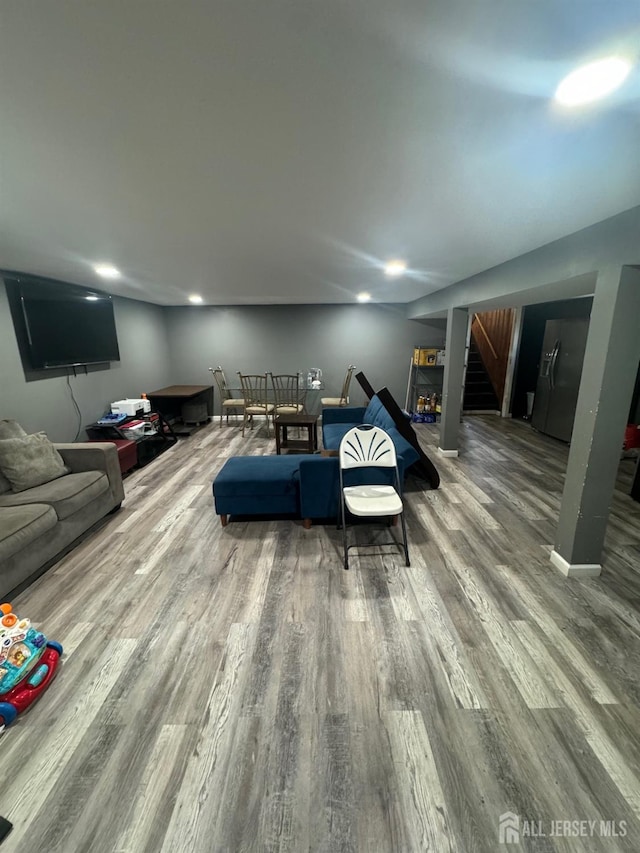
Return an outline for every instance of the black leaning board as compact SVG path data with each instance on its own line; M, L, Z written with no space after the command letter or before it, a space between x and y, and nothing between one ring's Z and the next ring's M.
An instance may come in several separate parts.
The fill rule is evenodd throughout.
M386 387L376 392L378 397L388 411L395 423L399 433L411 444L418 453L420 458L410 467L417 473L429 482L432 488L437 489L440 484L440 477L437 469L421 448L410 421L406 417Z
M356 373L356 378L370 401L376 393L394 421L399 432L414 448L419 454L419 460L411 466L417 474L427 480L435 490L440 486L440 479L438 471L422 449L412 426L386 387L376 392L366 378L363 372Z
M2 817L0 817L0 842L10 833L12 829L12 825L9 821Z
M370 401L376 392L366 378L363 372L358 372L355 377L361 386Z

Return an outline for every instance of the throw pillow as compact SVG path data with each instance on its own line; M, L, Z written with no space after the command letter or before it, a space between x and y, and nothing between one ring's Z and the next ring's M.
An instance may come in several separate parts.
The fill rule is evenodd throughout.
M0 420L0 440L17 437L21 437L27 434L21 426L15 420L9 419ZM3 494L11 490L11 484L0 470L0 494Z
M45 433L41 432L36 434L0 440L0 470L10 483L13 491L18 492L43 484L69 473L69 469L65 465L61 456L49 440Z
M23 437L27 435L26 431L14 420L6 419L4 420L0 420L0 440L12 438Z

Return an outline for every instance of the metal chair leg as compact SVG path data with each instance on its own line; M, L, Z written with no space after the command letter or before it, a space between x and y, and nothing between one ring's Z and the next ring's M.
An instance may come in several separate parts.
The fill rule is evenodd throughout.
M345 571L349 569L348 556L348 548L347 531L344 496L342 497L340 507L340 512L343 536L343 544L344 566Z
M403 542L405 557L405 565L409 568L410 564L408 549L408 544L404 511L401 514L401 522L403 537Z

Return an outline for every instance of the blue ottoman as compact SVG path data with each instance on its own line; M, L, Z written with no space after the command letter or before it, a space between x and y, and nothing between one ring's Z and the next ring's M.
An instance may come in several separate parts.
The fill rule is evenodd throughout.
M309 458L308 454L294 455L231 457L224 465L213 482L213 491L216 514L220 515L222 525L227 526L229 515L257 515L300 514L299 477L299 464L301 459ZM305 520L305 527L310 526L310 522Z

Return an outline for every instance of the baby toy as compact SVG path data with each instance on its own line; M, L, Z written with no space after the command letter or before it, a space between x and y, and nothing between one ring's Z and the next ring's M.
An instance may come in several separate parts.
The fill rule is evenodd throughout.
M21 619L13 612L10 604L5 603L0 606L0 732L14 721L17 715L28 708L37 697L47 688L55 673L63 649L59 643L47 640L43 634L31 626L30 619Z

